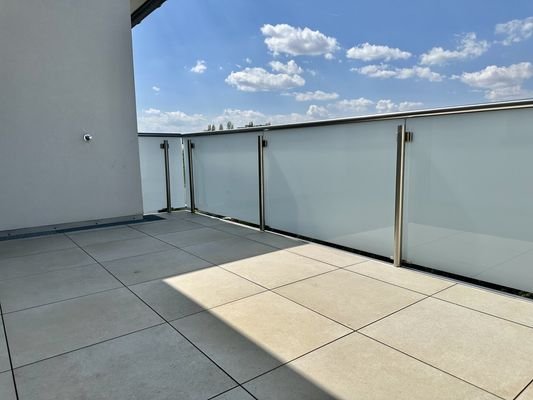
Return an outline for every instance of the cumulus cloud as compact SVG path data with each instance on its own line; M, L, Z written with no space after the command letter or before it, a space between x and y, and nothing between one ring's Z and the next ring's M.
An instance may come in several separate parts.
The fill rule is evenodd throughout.
M492 65L476 72L464 72L461 76L457 77L464 83L474 88L485 90L485 97L490 100L526 97L532 93L522 88L523 82L533 77L533 65L529 62L521 62L523 63L514 64L507 66L501 66Z
M196 65L189 70L194 73L200 74L204 73L207 69L206 62L203 60L197 60Z
M333 54L339 47L337 40L333 37L329 37L318 31L314 31L306 27L304 28L296 27L286 24L278 24L276 25L266 24L261 27L262 34L266 37L264 41L268 48L274 55L287 54L295 56L302 55L313 55L311 56L323 55L328 59L333 58Z
M252 59L248 57L245 59L246 64L247 63L248 64L252 64Z
M351 70L360 74L368 76L372 78L378 78L385 79L389 78L404 79L415 78L424 79L433 82L438 82L443 80L443 76L440 74L433 71L428 67L415 66L410 68L394 68L384 64L378 65L369 65L359 68L352 68Z
M336 109L344 114L348 113L351 114L355 113L356 114L368 111L368 107L375 103L371 100L362 97L355 99L343 99L329 106Z
M275 74L271 73L262 68L255 67L257 68L245 68L243 71L233 72L226 78L225 82L241 91L253 92L262 91L268 91L285 90L290 88L303 86L305 84L305 80L300 75L283 73Z
M310 105L307 110L306 115L312 118L313 119L327 118L329 116L329 112L327 108L322 106L314 105Z
M340 96L334 92L329 93L318 90L317 91L299 92L288 93L285 95L294 96L295 100L300 102L313 101L318 101L335 100Z
M279 61L271 61L269 64L271 67L273 71L278 72L289 74L300 74L303 72L302 68L298 66L296 62L294 60L290 60L285 64Z
M505 45L510 45L514 43L520 42L529 38L533 35L533 16L523 19L517 19L509 21L505 23L501 23L496 25L495 29L495 33L504 36L502 43Z
M187 114L181 111L171 111L167 112L152 108L142 110L138 118L138 129L142 132L180 132L201 130L206 120L203 114Z
M152 90L157 93L160 92L160 87L156 86L152 86Z
M376 111L379 113L389 113L393 112L413 110L421 107L424 104L420 102L412 102L408 101L397 103L395 103L389 99L381 99L376 104Z
M440 65L445 64L451 61L463 60L478 57L487 51L490 46L488 42L484 40L477 40L476 34L472 32L464 34L461 38L458 45L455 50L448 50L441 47L435 47L426 53L422 54L420 58L421 64L428 65Z
M367 42L355 47L350 48L347 52L346 55L347 58L356 59L365 61L382 60L387 61L401 59L407 59L411 57L411 52L403 51L398 48L392 48L387 46L381 45L373 45Z

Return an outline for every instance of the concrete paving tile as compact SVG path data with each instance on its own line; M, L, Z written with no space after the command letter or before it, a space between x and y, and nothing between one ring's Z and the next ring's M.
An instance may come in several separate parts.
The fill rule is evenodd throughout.
M193 254L214 264L221 264L252 257L277 251L275 248L250 240L240 237L234 237L234 238L185 247L184 250Z
M276 289L275 292L279 293L334 320L351 327L356 330L387 315L424 298L421 294L343 270L336 270L328 273Z
M384 281L396 285L425 294L431 295L455 284L453 281L439 278L428 274L403 268L397 268L390 264L373 261L368 261L345 268L348 270Z
M159 240L149 237L140 238L107 242L84 246L84 249L99 262L103 262L150 253L173 249L173 247Z
M368 259L358 255L329 247L311 243L287 249L288 251L321 261L339 267L344 267L362 262L369 260Z
M148 304L167 320L173 320L196 312L223 304L264 291L265 289L219 267L211 267L204 269L160 280L153 281L131 286L132 290Z
M158 400L177 399L184 400L207 399L234 386L234 382L180 335L167 325L161 325L33 364L16 370L16 377L21 400L51 400L55 399L88 400Z
M494 400L498 398L486 392L357 333L353 333L306 355L282 367L249 382L244 385L257 398L263 400L311 400L326 399L333 400L364 399L387 400L391 399L404 400L475 400Z
M445 371L506 399L513 399L529 382L533 376L533 329L471 310L433 298L428 298L418 303L363 329L363 333Z
M6 313L81 296L120 287L123 285L118 281L103 268L97 264L93 264L85 266L65 269L41 274L37 277L27 277L5 281L0 281L0 301L2 305L3 312Z
M130 257L102 263L106 268L122 282L126 285L130 285L166 277L182 274L211 266L211 264L197 257L178 249L169 250Z
M14 366L17 367L73 350L158 324L164 322L157 315L125 288L122 288L21 311L5 315L4 318Z
M459 284L435 295L435 297L445 300L493 315L529 326L533 328L533 301L499 293L486 289L460 284Z
M336 267L305 257L289 252L280 250L276 252L266 254L226 264L222 267L243 277L268 288L273 288L336 269Z
M206 227L200 227L202 228L191 230L160 235L156 236L161 240L178 247L185 247L214 241L234 238L234 235L214 229Z
M14 257L46 252L57 250L61 250L76 247L76 244L72 242L69 238L62 234L53 234L44 236L31 238L19 239L0 241L0 260L10 257Z
M16 400L16 395L11 371L7 371L9 372L0 373L0 399L5 400Z
M72 232L66 234L80 246L85 246L93 244L118 240L132 239L147 236L139 231L126 226L121 226L119 227L114 227L98 229L94 229Z
M239 382L243 382L350 332L350 330L271 292L265 292L223 306L175 321L173 325L234 378Z

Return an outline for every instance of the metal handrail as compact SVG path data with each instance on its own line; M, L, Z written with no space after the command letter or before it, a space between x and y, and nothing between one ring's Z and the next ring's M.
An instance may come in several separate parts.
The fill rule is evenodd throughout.
M146 132L138 133L139 137L187 137L208 136L223 135L241 133L252 133L290 129L338 125L342 124L401 119L459 114L490 111L530 108L533 108L533 98L524 100L501 102L438 108L382 114L376 114L361 116L331 119L296 123L262 126L207 132L177 133L150 133Z

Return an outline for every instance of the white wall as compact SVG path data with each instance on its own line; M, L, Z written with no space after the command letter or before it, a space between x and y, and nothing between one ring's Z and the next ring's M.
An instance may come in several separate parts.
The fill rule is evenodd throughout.
M129 0L0 0L0 231L14 229L142 214L142 205L133 76ZM95 138L89 144L81 140L85 129Z

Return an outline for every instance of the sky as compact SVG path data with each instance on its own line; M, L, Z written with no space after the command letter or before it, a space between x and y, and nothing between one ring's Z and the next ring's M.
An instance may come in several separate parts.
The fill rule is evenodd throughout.
M210 124L226 126L229 120L236 128L251 122L278 124L440 107L533 98L533 0L412 0L404 2L389 0L372 1L336 0L168 0L133 30L133 46L138 126L140 132L192 132L205 130Z

